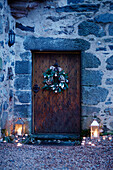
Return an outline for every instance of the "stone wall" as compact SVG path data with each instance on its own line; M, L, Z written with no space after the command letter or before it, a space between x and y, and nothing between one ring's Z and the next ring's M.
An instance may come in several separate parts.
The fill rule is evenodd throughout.
M103 124L107 125L107 129L113 130L113 58L113 2L106 0L61 0L53 1L55 0L35 1L27 1L23 0L7 4L5 1L0 1L0 36L1 34L0 44L1 48L0 55L2 62L0 61L0 83L1 81L0 87L1 93L0 104L1 124L2 128L6 128L13 122L19 117L23 118L26 124L26 130L31 130L32 106L31 91L32 55L31 50L49 50L53 49L62 50L81 50L81 104L82 126L83 129L89 128L89 126L93 118L93 113L96 112L96 114ZM16 42L12 47L8 48L8 32L9 28L14 29L16 36ZM64 49L59 49L59 43L64 45ZM7 125L7 119L11 123Z

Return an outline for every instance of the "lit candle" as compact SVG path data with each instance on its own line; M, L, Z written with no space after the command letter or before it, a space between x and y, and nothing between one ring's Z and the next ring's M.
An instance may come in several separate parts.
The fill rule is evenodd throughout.
M94 137L98 137L97 128L94 132Z
M83 137L84 141L86 138L87 137Z
M112 140L112 137L109 137L109 140Z
M25 136L28 136L28 134L25 134Z
M85 144L86 143L82 143L80 144L84 146Z
M105 138L107 137L103 136L103 140L107 139Z
M19 140L15 140L16 144L18 141Z
M18 143L17 146L22 146L22 144L20 143Z
M22 129L20 127L17 131L17 135L21 135L21 133Z
M87 144L91 145L93 143L90 142Z
M95 146L95 144L91 144L91 146Z

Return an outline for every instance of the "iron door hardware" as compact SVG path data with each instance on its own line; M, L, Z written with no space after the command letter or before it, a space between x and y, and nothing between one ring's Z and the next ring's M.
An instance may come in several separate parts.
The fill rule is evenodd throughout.
M40 88L37 84L35 84L32 89L34 93L39 93L37 92L41 89Z

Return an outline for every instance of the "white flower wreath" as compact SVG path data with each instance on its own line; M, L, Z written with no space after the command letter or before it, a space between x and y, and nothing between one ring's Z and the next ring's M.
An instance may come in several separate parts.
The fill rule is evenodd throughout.
M61 92L66 89L68 88L68 74L65 73L63 69L62 71L62 68L57 65L59 64L55 63L52 67L51 65L50 68L46 70L47 71L43 73L44 77L44 82L43 80L44 86L42 89L55 92L56 93Z

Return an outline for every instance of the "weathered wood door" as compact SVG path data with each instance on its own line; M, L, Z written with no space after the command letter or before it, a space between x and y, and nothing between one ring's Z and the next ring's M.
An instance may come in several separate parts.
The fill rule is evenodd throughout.
M33 81L32 85L34 86L36 84L40 87L39 91L36 93L33 92L33 129L35 134L40 133L55 133L64 134L62 133L71 134L80 134L80 53L78 52L73 53L71 52L46 52L38 53L40 52L36 52L34 53L33 54ZM68 78L69 82L68 84L69 88L65 90L61 93L56 94L51 91L43 91L42 88L44 86L43 82L44 76L43 78L43 73L51 66L55 64L56 61L65 72L68 73Z

